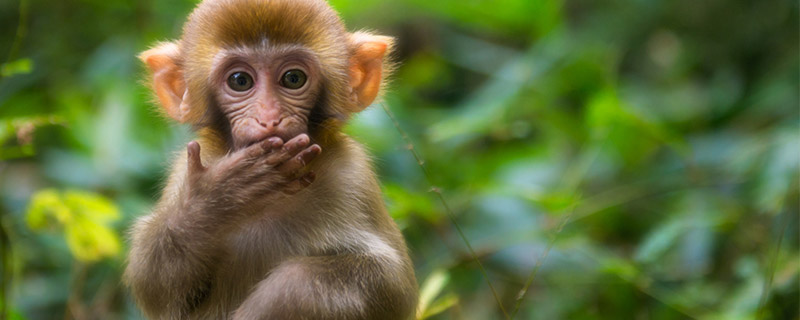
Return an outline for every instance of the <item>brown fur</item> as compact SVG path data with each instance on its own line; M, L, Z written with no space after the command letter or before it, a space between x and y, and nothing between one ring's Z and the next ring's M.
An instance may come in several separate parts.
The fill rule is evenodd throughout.
M222 48L246 47L260 45L266 40L269 45L300 43L314 51L324 66L324 78L329 80L328 95L331 99L329 106L336 115L345 115L345 110L351 103L347 97L348 93L343 85L347 83L348 75L348 60L342 58L350 55L348 45L348 35L337 15L324 1L261 1L220 0L216 1L203 1L190 16L184 28L184 35L181 40L181 49L185 59L182 63L187 76L189 91L208 92L207 82L204 76L208 75L214 54ZM192 105L201 105L206 103L206 97L193 96ZM204 114L193 113L189 120L199 121Z
M377 39L378 47L391 49L391 39L361 33L354 35L346 32L336 13L322 0L206 0L191 15L175 52L165 51L162 46L141 55L152 71L158 98L169 116L195 126L202 166L192 165L192 147L175 161L164 191L152 213L140 219L133 228L131 251L124 279L147 318L161 319L409 319L415 310L417 285L403 237L385 210L379 186L368 157L361 146L339 131L350 113L362 110L373 98L370 87L379 86L388 72L373 61L360 66L363 39ZM235 157L253 148L234 150L224 123L216 112L209 78L213 57L223 49L290 44L310 49L322 65L324 97L317 123L308 123L310 139L324 150L304 170L316 172L316 181L292 194L267 193L256 200L246 194L267 190L277 190L286 185L273 167L267 166L259 170L234 170L263 160ZM361 82L378 77L377 82Z

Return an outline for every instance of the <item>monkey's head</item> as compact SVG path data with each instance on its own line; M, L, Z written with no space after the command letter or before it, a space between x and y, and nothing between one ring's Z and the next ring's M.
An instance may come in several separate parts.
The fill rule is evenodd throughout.
M340 122L355 112L361 111L376 99L386 74L384 57L391 48L392 38L362 32L348 33L334 10L324 0L204 0L193 12L184 26L183 35L179 41L162 43L140 55L152 73L152 86L166 114L179 122L191 124L196 128L208 128L220 133L228 142L230 149L238 149L272 136L287 140L301 133L314 134L320 127Z

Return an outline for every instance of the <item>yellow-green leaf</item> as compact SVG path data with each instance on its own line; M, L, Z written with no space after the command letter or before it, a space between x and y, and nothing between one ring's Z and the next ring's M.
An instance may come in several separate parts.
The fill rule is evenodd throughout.
M28 211L26 215L26 220L29 227L33 230L40 230L46 227L48 223L48 217L55 219L60 224L65 224L72 220L72 212L63 201L60 194L55 189L46 189L38 192L32 196Z
M76 259L83 261L96 261L103 258L116 256L120 250L120 240L118 235L106 225L119 219L120 213L116 205L110 200L98 194L77 190L69 190L62 193L53 189L46 189L36 193L32 198L26 218L28 224L32 230L40 230L46 227L50 221L54 221L56 226L62 228L69 248Z
M96 261L106 257L112 257L117 255L120 250L120 241L117 235L109 228L86 219L78 219L73 223L67 225L65 234L69 248L78 260L85 261Z
M432 301L436 298L449 281L449 273L448 275L444 269L437 269L430 274L424 282L420 290L419 300L417 314L417 319L424 319L424 315L428 312L428 306L430 306Z
M27 58L17 60L4 64L0 65L0 76L4 77L8 77L19 74L27 74L31 72L33 68L33 63L31 59Z
M428 318L438 314L448 309L458 303L459 299L457 295L451 293L444 296L434 301L431 305L424 313L419 319L420 320Z
M99 195L79 190L69 190L64 192L64 202L73 210L80 213L88 219L97 223L109 223L118 220L120 216L120 214L116 206L108 199Z

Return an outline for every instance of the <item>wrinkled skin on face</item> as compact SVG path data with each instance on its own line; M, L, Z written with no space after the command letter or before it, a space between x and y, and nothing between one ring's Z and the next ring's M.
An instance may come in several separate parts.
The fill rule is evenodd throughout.
M308 131L310 114L318 100L321 86L320 65L313 54L304 49L295 47L284 48L223 50L216 56L210 79L219 110L229 122L234 150L243 148L271 137L277 137L285 141Z

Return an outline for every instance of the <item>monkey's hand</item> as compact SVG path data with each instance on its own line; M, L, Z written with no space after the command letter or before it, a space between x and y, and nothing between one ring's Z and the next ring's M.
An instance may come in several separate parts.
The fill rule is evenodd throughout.
M201 204L208 209L223 211L236 211L272 193L279 192L293 194L310 185L316 178L314 172L305 170L308 163L321 153L321 147L316 144L310 145L310 138L305 134L301 134L285 143L278 137L273 137L227 155L218 161L207 166L202 165L200 157L200 145L194 140L187 145L188 163L186 186L187 195L186 200L191 204Z

